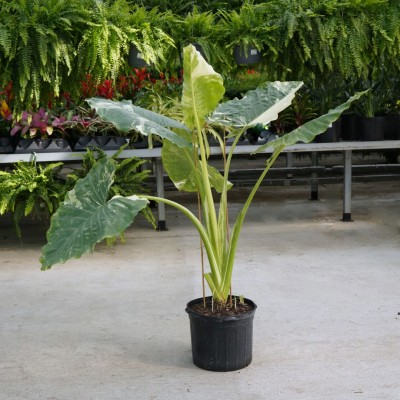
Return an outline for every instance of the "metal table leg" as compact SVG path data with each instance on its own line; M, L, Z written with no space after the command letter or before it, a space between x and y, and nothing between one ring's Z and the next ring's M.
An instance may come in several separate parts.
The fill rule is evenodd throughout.
M163 198L164 198L164 186L163 167L161 158L156 158L154 162L155 168L156 186L157 196ZM166 223L165 204L160 202L158 204L158 221L157 230L162 231L167 230Z
M352 188L352 151L347 149L344 153L344 172L343 195L343 217L342 222L352 222L351 215L351 200L352 192L351 194Z
M310 200L315 201L319 200L318 187L318 176L317 172L312 172L311 175L311 195ZM311 152L312 167L313 166L318 166L318 153L316 152Z
M291 169L293 168L293 154L291 152L287 152L289 153L286 153L286 168ZM289 179L291 179L293 176L294 175L290 172L291 173L287 173L286 177Z

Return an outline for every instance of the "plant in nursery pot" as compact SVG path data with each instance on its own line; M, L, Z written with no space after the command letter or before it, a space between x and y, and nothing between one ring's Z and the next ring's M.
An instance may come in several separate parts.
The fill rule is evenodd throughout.
M71 151L69 144L64 137L64 124L66 121L66 116L55 117L47 110L41 108L36 112L23 111L20 117L13 121L13 125L10 134L13 137L19 137L16 147L15 152L19 153L42 152L50 151L53 152L60 152Z
M221 40L229 51L233 54L234 59L238 65L246 65L259 63L262 59L262 52L265 51L272 55L277 53L275 44L270 32L276 28L271 25L266 15L267 6L263 4L256 5L246 1L239 11L234 10L232 11L220 10L220 16L221 20L220 27L220 34Z
M152 65L157 68L164 66L169 52L175 47L172 38L167 35L162 28L162 15L157 8L151 9L147 11L143 6L135 5L131 7L127 23L132 27L128 32L130 46L129 44L128 63L130 66L143 68Z
M391 108L393 101L392 102L393 83L383 75L380 80L369 80L361 81L358 86L363 88L367 88L368 92L356 106L355 108L362 117L362 133L361 140L366 141L370 141L385 140L385 133L388 123L387 110Z
M219 34L219 30L215 14L210 12L199 12L197 6L194 6L192 11L180 19L175 19L173 25L173 36L179 48L181 65L182 65L183 53L183 48L191 43L195 47L208 62L214 65L225 64L229 62L218 40L216 40Z
M278 82L270 83L251 91L240 100L236 99L219 104L224 94L223 80L191 45L184 48L184 78L182 99L183 123L138 107L127 101L118 102L94 98L87 100L102 118L112 122L122 131L137 130L144 134L157 134L165 140L162 150L163 164L169 176L179 190L198 193L202 217L198 217L182 204L165 198L142 194L125 197L114 197L107 202L108 190L113 181L115 162L107 158L100 159L85 178L77 182L73 190L67 194L64 202L53 217L47 236L48 243L42 249L41 263L44 270L93 250L96 243L107 237L117 235L131 224L136 214L151 201L162 202L182 212L193 224L200 236L208 262L202 275L209 286L210 296L203 293L203 297L188 303L187 308L190 317L193 357L194 364L207 370L226 371L239 369L248 365L252 358L252 322L256 306L252 301L230 293L240 293L240 286L232 288L232 277L239 237L247 211L261 183L278 156L285 147L299 141L310 142L340 116L360 94L356 94L345 103L322 116L306 123L289 134L265 144L254 151L262 151L268 146L273 149L265 167L232 226L228 219L229 172L235 147L247 129L258 124L265 125L276 118L279 112L289 106L297 90L302 86L302 82ZM223 138L216 135L223 154L224 166L222 174L207 163L210 153L207 136L211 134L210 124L223 128L231 128L234 140L228 149ZM218 193L219 203L213 198Z

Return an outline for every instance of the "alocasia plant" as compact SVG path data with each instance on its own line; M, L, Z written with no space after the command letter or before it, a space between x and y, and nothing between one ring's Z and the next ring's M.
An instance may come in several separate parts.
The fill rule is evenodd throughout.
M232 229L228 229L228 192L231 186L228 179L232 158L236 145L246 129L259 123L266 124L277 118L279 112L289 106L297 90L302 86L302 82L273 82L250 92L242 99L219 104L224 94L223 80L190 44L184 50L184 79L182 101L184 124L137 107L128 102L117 102L101 99L88 99L89 103L103 119L110 121L124 131L135 129L145 135L157 134L165 139L162 151L163 164L169 176L179 190L198 192L202 210L201 220L183 205L165 198L139 194L131 197L115 197L107 202L107 193L112 182L115 169L114 160L102 158L85 178L78 182L52 219L47 237L49 242L44 246L41 259L42 269L49 269L52 265L74 258L78 258L85 252L92 251L96 243L108 236L116 235L132 223L134 216L151 200L162 202L179 210L189 218L199 233L208 258L209 270L205 276L215 302L226 302L231 288L231 281L239 235L248 209L263 179L284 147L300 141L308 143L317 135L325 131L362 93L357 94L340 106L298 128L293 132L266 144L259 149L269 146L273 149L264 169L243 206ZM223 175L208 164L208 131L205 126L211 125L222 127L233 127L236 136L225 159ZM214 188L220 195L219 205L215 203L213 193ZM225 143L221 139L222 152L226 152Z

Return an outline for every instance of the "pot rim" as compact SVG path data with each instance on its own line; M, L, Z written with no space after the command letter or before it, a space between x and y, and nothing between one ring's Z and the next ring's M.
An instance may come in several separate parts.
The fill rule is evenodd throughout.
M208 320L212 320L218 322L234 321L238 321L250 318L254 318L253 317L257 308L257 305L251 300L247 298L244 298L245 302L253 307L253 309L249 311L237 315L231 316L207 316L202 314L195 311L191 308L192 305L203 301L203 297L197 298L188 302L185 310L189 315L190 318L194 317L195 318L202 318ZM206 300L211 298L213 296L205 296ZM234 297L241 297L239 296L231 296Z

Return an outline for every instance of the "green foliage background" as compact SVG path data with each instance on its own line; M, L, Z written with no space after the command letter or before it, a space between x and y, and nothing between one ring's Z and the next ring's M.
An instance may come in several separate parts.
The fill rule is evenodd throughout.
M96 82L106 79L115 79L120 74L131 70L127 62L130 44L135 44L154 69L165 72L179 70L182 66L182 47L190 41L201 44L208 60L226 79L250 68L236 65L232 57L232 49L237 43L257 47L263 52L263 62L251 67L262 73L269 80L303 80L311 88L322 93L329 92L329 99L334 99L332 81L351 92L371 87L382 89L382 93L391 89L394 103L398 98L400 59L400 3L396 0L290 0L248 1L136 0L2 0L0 4L0 88L11 80L14 85L13 110L46 106L47 102L63 92L78 94L80 81L89 73ZM384 85L375 83L382 81L384 75Z

